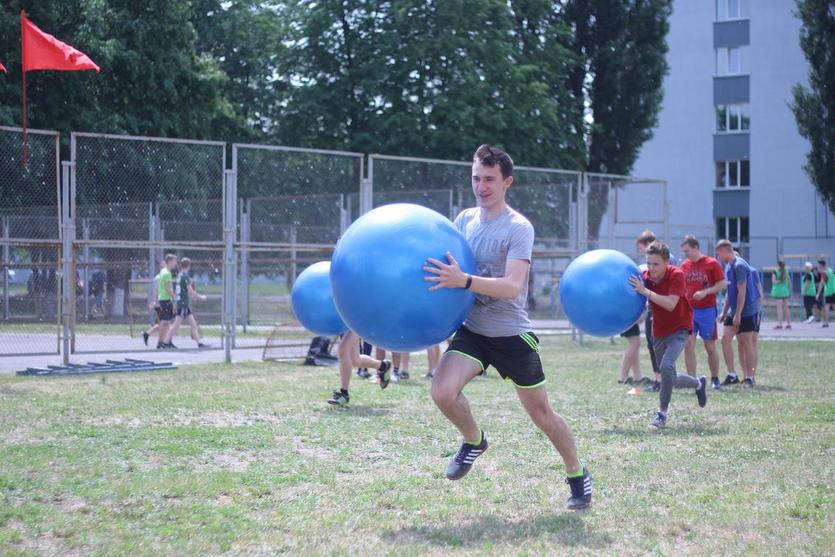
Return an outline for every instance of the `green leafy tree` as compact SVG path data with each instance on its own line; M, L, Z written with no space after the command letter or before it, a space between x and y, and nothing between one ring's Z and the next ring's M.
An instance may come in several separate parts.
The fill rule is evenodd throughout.
M566 0L564 17L574 31L566 43L579 60L571 72L570 85L576 105L573 126L582 129L587 147L585 170L598 173L629 174L642 144L651 137L663 96L662 81L668 69L665 57L667 51L666 38L669 26L668 19L671 12L671 0ZM596 238L607 205L607 189L593 186L589 192L589 235Z
M797 0L797 13L802 22L800 44L809 63L809 86L795 85L792 107L800 134L808 140L811 145L805 169L813 183L831 211L835 214L835 4L826 0Z

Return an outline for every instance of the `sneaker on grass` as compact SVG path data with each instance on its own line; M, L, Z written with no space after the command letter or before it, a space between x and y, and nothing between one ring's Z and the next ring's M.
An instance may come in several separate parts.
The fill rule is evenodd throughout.
M566 478L565 482L569 485L570 491L570 496L566 505L569 510L581 510L590 506L592 497L592 486L590 476L587 469L583 467L583 475L571 478Z
M339 390L334 390L332 396L327 401L327 403L336 406L346 406L349 402L350 398L348 393L344 393Z
M476 458L485 452L489 446L488 437L481 431L482 439L480 444L476 445L467 442L463 442L457 453L449 462L446 469L446 477L451 480L457 480L463 478L470 470Z
M655 417L651 423L651 425L655 427L660 429L666 427L667 419L666 414L662 413L663 412L657 411Z

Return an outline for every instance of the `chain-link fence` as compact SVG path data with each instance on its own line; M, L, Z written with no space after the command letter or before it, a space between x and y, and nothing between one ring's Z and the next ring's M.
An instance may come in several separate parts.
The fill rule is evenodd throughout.
M366 178L364 154L262 145L232 145L231 170L226 170L225 143L76 133L71 138L71 159L60 172L57 133L31 131L29 164L22 164L21 129L0 128L0 242L3 274L0 313L4 327L1 352L54 352L61 338L58 324L63 310L66 315L68 348L76 352L146 350L143 334L154 326L155 279L166 252L191 258L193 286L200 296L188 298L199 323L198 337L215 346L258 346L274 331L285 355L301 355L309 339L292 314L289 295L296 277L308 264L329 258L340 235L364 211L390 203L407 202L423 205L454 219L461 209L473 205L469 162L371 155ZM682 236L694 232L703 243L703 252L712 253L713 227L673 225L668 220L667 187L665 181L517 166L507 202L533 222L536 234L528 305L534 319L562 319L558 301L559 279L570 260L583 251L600 247L616 248L636 257L634 239L647 228L676 248ZM831 258L831 239L753 238L741 247L752 260L771 260L784 253L812 251ZM174 343L189 346L189 328L183 325ZM152 349L156 341L152 335L147 342Z
M239 221L237 311L237 320L242 326L236 337L236 346L265 342L275 326L285 329L282 334L284 352L290 357L302 354L309 340L296 321L290 305L290 291L297 275L312 262L329 259L333 247L341 234L361 212L360 202L364 168L364 155L357 153L260 145L235 144L232 151L233 169L237 177Z
M74 265L73 274L71 348L72 352L145 350L156 346L155 277L159 272L164 255L169 252L192 260L191 276L195 290L207 297L206 301L186 295L206 345L221 346L223 242L223 190L226 161L225 143L79 133L71 135L71 188L76 208L72 224ZM197 345L189 340L189 318L185 316L172 340L176 345ZM142 338L145 331L150 331L151 339ZM175 291L179 286L179 279L174 279Z
M674 242L670 237L667 186L665 181L589 173L585 175L584 191L581 196L582 200L581 216L585 219L581 232L580 245L584 251L588 249L603 248L616 249L633 256L637 256L635 238L644 230L650 229L660 238L668 242Z
M50 131L28 130L28 157L24 160L22 129L0 126L0 355L57 353L59 344L60 307L60 240L61 236L59 196L59 133Z

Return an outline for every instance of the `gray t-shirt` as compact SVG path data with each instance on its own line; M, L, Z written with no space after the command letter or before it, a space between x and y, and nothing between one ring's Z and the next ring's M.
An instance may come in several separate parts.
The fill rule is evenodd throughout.
M476 275L483 277L505 277L507 261L513 259L525 260L531 262L534 237L534 229L530 222L523 216L508 206L500 216L488 221L482 221L480 208L467 209L460 213L455 221L455 225L464 236L474 253L477 267ZM532 326L525 308L527 297L528 280L525 280L523 289L515 299L498 299L478 294L475 303L464 324L469 329L478 334L490 337L514 336L531 330Z

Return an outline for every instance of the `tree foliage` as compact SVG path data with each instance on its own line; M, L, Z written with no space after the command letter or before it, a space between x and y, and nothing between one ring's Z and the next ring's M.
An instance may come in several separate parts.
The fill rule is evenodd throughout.
M797 0L797 12L802 22L801 46L809 63L809 86L795 85L792 107L800 134L810 142L811 146L805 167L806 172L831 211L835 214L835 4L827 0Z
M332 0L145 0L43 0L25 3L34 22L87 53L103 68L101 73L36 72L29 75L30 126L55 129L268 142L304 146L464 160L480 142L490 142L506 148L522 164L627 174L654 124L661 100L667 23L671 0ZM19 38L15 9L0 13L0 49L11 72L0 84L0 122L20 123Z

